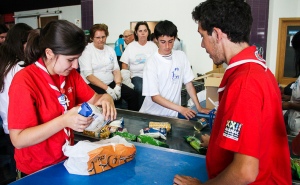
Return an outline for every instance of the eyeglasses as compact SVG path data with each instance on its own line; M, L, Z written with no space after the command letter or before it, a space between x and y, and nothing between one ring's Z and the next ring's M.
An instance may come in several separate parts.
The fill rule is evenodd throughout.
M129 34L129 35L124 36L124 38L127 38L133 34Z
M99 37L93 37L96 39L100 40L101 39L105 39L106 37L107 36L103 36Z

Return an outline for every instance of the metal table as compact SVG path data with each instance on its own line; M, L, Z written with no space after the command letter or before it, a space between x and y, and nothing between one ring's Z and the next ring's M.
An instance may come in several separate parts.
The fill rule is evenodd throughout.
M171 130L171 134L168 134L165 143L168 144L171 149L174 149L187 152L200 154L194 149L185 141L184 136L194 136L200 139L200 134L194 129L195 121L173 118L158 116L147 114L121 109L117 109L117 119L124 118L124 124L126 129L127 127L128 132L137 135L139 135L141 129L148 127L150 121L157 122L169 122L172 126ZM100 139L98 138L92 137L84 135L78 132L75 132L75 141L86 140L95 141ZM209 133L209 127L204 127L201 132L204 133ZM163 141L165 140L160 140Z

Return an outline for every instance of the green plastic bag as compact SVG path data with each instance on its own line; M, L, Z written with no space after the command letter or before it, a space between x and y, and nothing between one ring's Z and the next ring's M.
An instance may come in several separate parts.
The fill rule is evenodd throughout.
M169 146L165 143L156 139L153 138L153 137L146 135L139 135L138 137L137 135L137 140L138 142L152 145L157 146L169 148Z
M207 148L203 147L201 147L201 143L199 139L193 136L184 136L184 138L186 141L187 142L198 152L203 155L205 155L207 151Z
M292 176L295 178L300 179L300 159L296 158L291 158L291 164L292 172Z
M136 135L126 132L116 132L111 135L114 136L118 135L124 138L128 141L136 141L137 137Z

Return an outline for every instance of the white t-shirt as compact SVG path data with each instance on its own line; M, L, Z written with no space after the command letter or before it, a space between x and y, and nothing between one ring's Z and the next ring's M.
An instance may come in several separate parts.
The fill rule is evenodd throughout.
M134 41L128 45L125 50L120 60L121 61L127 64L128 64L130 72L131 72L131 78L134 77L139 77L143 78L143 73L144 65L146 61L153 53L157 51L158 48L157 48L156 44L150 41L149 41L143 46L138 43L139 42Z
M166 99L176 104L181 105L181 93L182 83L186 84L194 79L194 76L189 62L184 52L177 50L172 50L172 54L171 57L164 57L157 52L148 59L144 69L143 88L143 95L146 96L142 106L140 112L162 116L177 117L178 112L164 107L152 101L151 96L160 95Z
M294 135L298 135L298 134L300 130L300 112L292 109L289 110L288 120L288 124L291 130L291 134ZM291 85L292 93L291 99L290 101L294 103L300 103L300 76L299 76L295 83Z
M5 133L8 134L9 134L8 125L8 113L9 95L8 97L9 88L11 84L12 80L16 73L22 69L24 68L19 65L24 64L24 63L25 62L21 61L11 69L7 75L4 80L4 90L1 94L0 92L0 115L3 121L3 128ZM20 91L20 95L21 97L21 93Z
M93 43L89 43L86 47L81 56L79 59L80 71L81 75L85 81L85 82L89 84L90 82L85 78L88 76L92 74L99 79L104 83L107 85L111 83L114 79L113 72L115 70L120 70L117 59L114 49L104 44L104 48L105 49L101 50L95 47Z

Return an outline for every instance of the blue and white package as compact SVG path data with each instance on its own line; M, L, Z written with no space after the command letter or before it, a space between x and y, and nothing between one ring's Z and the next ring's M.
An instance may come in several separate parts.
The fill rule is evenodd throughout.
M91 104L84 102L81 106L78 111L79 114L85 117L93 117L94 120L93 121L85 130L90 131L94 131L96 129L101 129L104 125L103 126L104 120L104 116L102 114L102 110L101 108Z
M79 114L85 117L87 117L92 116L93 112L93 111L89 103L85 102L83 103L82 103L78 111Z
M166 136L167 136L167 132L166 128L145 128L140 130L140 135L146 135L150 136L154 138L161 138L165 140L167 139Z
M109 126L110 132L113 133L117 131L122 132L126 131L124 130L128 131L126 130L128 129L124 128L124 119L123 117L120 119L115 120L111 122L110 122L108 126Z
M124 118L122 117L121 119L115 120L109 123L109 126L117 127L122 128L124 128Z

